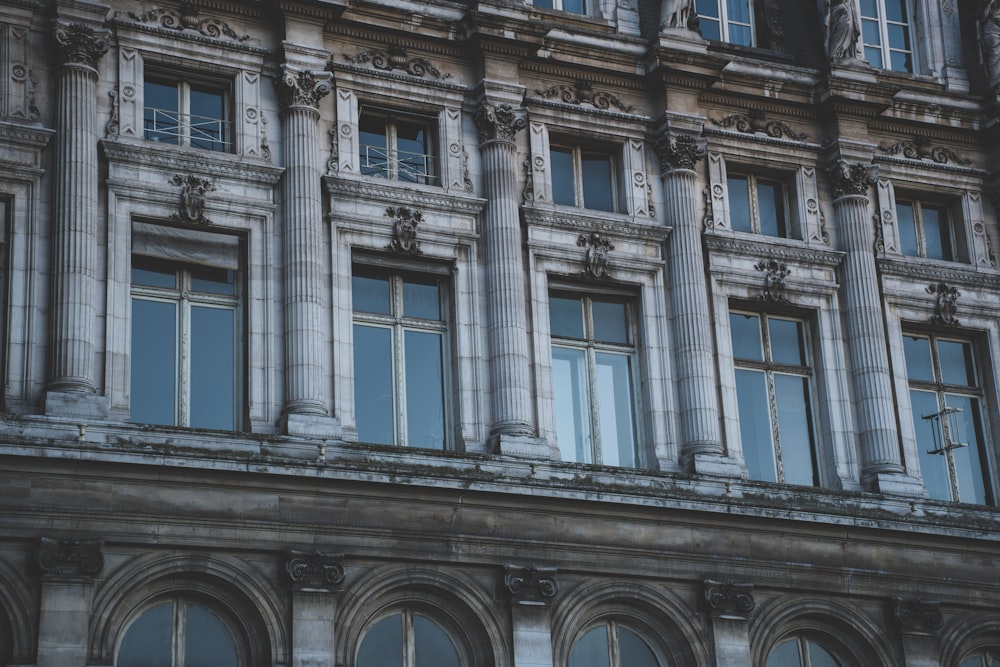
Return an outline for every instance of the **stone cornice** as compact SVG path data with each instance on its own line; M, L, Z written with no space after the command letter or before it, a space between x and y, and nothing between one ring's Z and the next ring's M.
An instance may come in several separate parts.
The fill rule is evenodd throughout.
M795 241L779 244L760 242L741 237L737 238L733 236L711 233L705 233L703 237L706 248L710 251L728 255L736 255L754 259L771 258L827 268L838 267L846 254L842 252L802 245Z
M545 107L571 113L623 121L635 124L641 124L648 123L652 118L641 114L627 113L602 109L592 106L586 106L544 99L535 96L525 98L524 107Z
M971 265L951 263L946 264L910 258L894 258L884 257L876 259L878 267L884 274L896 277L913 279L921 284L941 282L968 288L985 288L1000 293L1000 270L977 271Z
M988 171L974 167L951 164L940 163L929 160L914 159L891 155L876 155L872 158L874 163L895 164L905 166L909 168L917 168L946 173L958 174L979 177L986 176Z
M328 194L335 198L343 196L348 198L365 200L383 205L390 204L402 204L422 209L478 215L485 206L486 200L464 193L448 192L428 185L428 189L417 188L407 184L387 180L337 176L325 176L323 180Z
M232 154L165 146L143 142L122 142L105 139L99 143L106 159L110 162L126 165L150 167L172 173L177 172L196 173L216 179L242 180L272 187L278 182L284 169L273 165L250 162L245 158Z
M785 138L778 138L758 133L744 133L736 131L713 128L706 125L704 132L704 136L714 136L732 138L741 141L792 148L799 150L805 149L819 153L822 149L822 145L816 143L805 141L798 141Z
M173 40L182 40L196 44L207 45L262 56L272 53L268 49L243 42L208 37L193 31L179 31L154 25L148 25L133 20L119 13L109 22L116 27L124 27L148 34Z
M328 69L334 73L341 71L356 73L368 77L392 81L404 82L408 85L416 85L461 93L467 92L470 88L464 85L440 80L422 78L399 73L380 70L347 63L331 62Z
M55 134L55 130L42 127L33 127L0 121L0 141L26 148L40 150L44 148Z
M522 209L526 224L547 228L567 230L576 233L598 233L616 237L650 241L658 243L666 241L672 228L650 224L637 224L629 215L605 213L598 215L583 211L562 211L524 206Z

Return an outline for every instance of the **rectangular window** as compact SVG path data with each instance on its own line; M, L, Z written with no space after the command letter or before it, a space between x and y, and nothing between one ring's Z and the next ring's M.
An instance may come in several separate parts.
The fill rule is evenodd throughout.
M913 419L922 473L928 494L933 498L980 504L994 504L989 472L990 467L982 408L983 391L972 344L968 341L951 339L931 334L905 334L903 340Z
M728 176L727 182L732 230L785 238L789 237L788 220L788 206L784 188L781 182L759 177L753 174Z
M360 147L360 168L362 174L411 183L438 184L434 146L436 125L433 119L417 116L364 108L359 117Z
M151 141L191 147L218 152L232 151L231 129L229 109L229 88L226 84L208 81L171 78L153 73L146 76L144 83L144 118L145 138Z
M906 0L861 0L862 32L865 58L872 67L910 73L914 72L908 13Z
M911 201L897 201L897 214L902 254L910 256L951 261L955 259L953 250L955 246L953 231L947 208L942 206L929 204L916 200Z
M811 368L808 355L806 324L800 320L759 313L730 312L730 318L740 425L744 455L750 479L815 486L820 484L815 442L811 393Z
M353 310L355 412L359 441L369 443L441 449L450 448L449 419L447 397L449 348L445 281L437 276L401 274L362 268L357 270L352 278Z
M754 33L753 0L697 0L696 6L701 33L705 39L722 41L747 46L755 45Z
M556 204L613 212L618 211L617 190L617 171L616 160L610 152L574 146L570 147L553 145L550 150L550 161L552 178L553 200Z
M636 416L638 412L634 384L636 349L632 324L633 316L631 302L608 296L583 296L571 293L551 293L549 302L552 351L553 395L557 434L562 460L567 461L630 467L638 467Z
M533 6L541 8L552 9L578 14L593 15L596 13L592 0L533 0Z

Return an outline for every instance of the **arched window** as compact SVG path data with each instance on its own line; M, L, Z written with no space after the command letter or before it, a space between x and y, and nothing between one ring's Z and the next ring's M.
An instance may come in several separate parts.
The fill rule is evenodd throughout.
M161 601L143 611L129 627L118 650L115 667L241 667L246 663L242 658L232 629L219 614L199 604L180 598L174 598L165 601Z
M1000 648L989 648L991 649L981 650L968 657L959 664L959 667L1000 667Z
M843 663L834 657L831 652L814 639L802 635L798 635L783 641L772 651L767 660L766 667L845 667Z
M375 623L366 633L357 654L357 667L462 667L463 663L455 643L444 629L428 617L409 609L404 609L383 618Z
M635 632L615 621L608 621L586 631L575 643L570 654L569 667L660 667L660 662L648 644Z

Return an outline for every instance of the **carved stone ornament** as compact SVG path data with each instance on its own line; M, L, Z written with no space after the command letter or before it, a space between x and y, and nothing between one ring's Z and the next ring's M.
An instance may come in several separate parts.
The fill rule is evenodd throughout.
M54 38L64 64L81 64L96 69L98 60L109 50L110 31L103 29L98 29L78 23L67 23L56 21L54 25Z
M852 165L844 160L838 160L836 164L829 166L828 175L831 182L833 193L835 199L845 196L863 196L867 194L869 187L876 184L878 180L878 165L858 163Z
M936 601L924 600L905 600L897 598L893 603L893 614L903 631L918 634L935 634L943 625L943 617L940 611L940 603Z
M503 583L506 589L515 601L542 603L555 597L559 591L559 587L555 577L557 570L553 567L543 567L506 565Z
M345 571L342 560L344 556L327 554L318 551L310 552L292 550L288 552L288 558L285 568L294 589L306 591L327 591L341 584L345 578Z
M654 146L661 163L661 167L664 172L678 169L693 170L697 162L704 158L707 153L704 141L689 134L678 134L667 132L663 132L655 139Z
M330 156L327 162L327 175L335 175L339 170L339 132L336 126L328 130L330 152Z
M475 123L478 129L481 143L495 141L513 143L517 132L525 128L527 124L524 118L519 118L509 104L494 105L484 102L479 105L474 117Z
M712 192L710 188L704 188L702 192L705 205L705 211L703 217L703 226L707 229L714 228L715 224L714 215L714 208L712 202Z
M393 234L392 241L388 244L387 249L397 252L403 252L416 255L422 253L417 236L417 227L422 221L422 211L407 207L387 207L386 216L394 219Z
M97 576L104 567L104 559L102 551L102 543L98 541L83 541L59 540L42 537L36 555L36 561L44 576L59 578L87 578Z
M798 141L804 141L808 140L808 135L795 133L785 122L774 120L767 120L763 111L758 109L753 109L745 113L736 113L719 120L711 120L715 125L726 128L732 128L741 133L750 134L762 133L775 138L786 138Z
M935 314L928 320L933 323L954 326L958 326L960 323L956 317L957 309L957 300L961 294L956 287L947 285L946 283L941 282L929 285L926 289L927 293L936 296L935 310Z
M776 260L771 259L759 262L753 267L758 271L765 272L765 277L764 286L759 297L760 300L781 303L788 303L788 298L784 295L785 286L785 279L791 272L787 265Z
M581 274L588 277L603 279L610 277L607 271L609 259L609 252L614 249L614 245L605 237L595 232L588 234L581 234L577 241L577 246L586 247L585 266Z
M227 24L219 19L211 18L203 18L199 16L200 10L196 4L189 2L182 2L178 10L166 8L153 9L140 15L130 12L126 13L128 17L137 22L147 24L155 24L159 27L180 32L190 30L208 38L219 39L224 37L237 42L242 43L251 39L250 35L239 35Z
M971 164L971 160L962 158L948 147L931 146L930 141L927 137L917 136L910 140L905 140L889 146L880 145L879 149L886 154L895 155L901 154L905 158L917 160L929 159L938 164L946 164L950 162L965 166Z
M214 184L210 179L198 177L192 174L184 175L178 175L172 177L170 183L181 188L181 203L179 213L173 214L170 218L184 222L204 224L211 224L210 220L206 218L204 214L205 200L207 193L215 189Z
M318 109L319 100L331 92L331 85L329 81L332 75L328 72L314 72L307 70L296 70L283 63L281 77L275 80L281 106L284 110L293 106L305 106L314 109Z
M451 78L452 74L443 74L427 59L418 56L408 57L406 47L397 43L387 45L385 50L372 49L364 51L353 57L347 54L343 54L344 58L354 64L361 64L370 63L374 69L385 71L401 70L412 76L421 78L429 75L436 79L446 79Z
M677 29L698 30L697 14L694 0L662 0L660 20L660 30L671 29Z
M753 584L715 581L716 580L704 580L704 593L706 602L712 616L716 617L746 619L755 607L756 603L752 594Z
M595 92L589 82L578 80L573 84L559 84L551 87L546 90L536 89L535 93L546 100L556 97L563 103L593 107L598 109L607 110L614 107L625 113L631 113L635 108L631 105L626 105L615 95L606 91Z

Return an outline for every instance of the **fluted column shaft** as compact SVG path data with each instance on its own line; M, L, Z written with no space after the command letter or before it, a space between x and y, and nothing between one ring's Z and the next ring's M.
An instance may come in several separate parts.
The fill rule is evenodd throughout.
M532 418L523 261L517 192L517 163L514 136L524 125L523 119L516 119L510 107L482 105L476 119L480 130L486 201L483 230L486 260L488 327L490 354L492 413L491 435L532 435L534 431Z
M328 416L325 386L328 374L325 361L329 358L324 324L329 312L323 280L323 226L321 180L318 151L318 100L329 92L328 74L315 75L307 71L296 72L286 68L279 86L282 97L283 156L284 166L282 208L284 264L284 313L285 414Z

